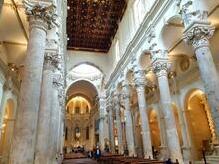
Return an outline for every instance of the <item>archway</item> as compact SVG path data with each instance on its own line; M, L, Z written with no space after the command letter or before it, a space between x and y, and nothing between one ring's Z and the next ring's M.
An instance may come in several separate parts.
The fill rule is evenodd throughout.
M186 116L188 124L191 139L192 143L191 147L194 161L195 160L200 160L202 157L202 150L205 149L205 151L209 151L209 143L213 140L215 135L214 132L214 127L208 103L207 103L205 94L200 90L199 89L195 89L193 90L187 94L185 103L186 111Z
M0 139L0 154L1 158L0 163L8 163L9 155L12 142L13 133L14 129L15 113L15 105L12 99L8 99L4 108L4 112L3 121Z
M158 120L158 116L155 109L150 109L148 113L149 123L151 134L152 145L155 158L157 156L161 145L160 132Z
M87 80L78 80L69 86L68 90L67 90L66 94L68 98L66 105L65 134L65 153L70 153L73 151L81 151L82 149L89 150L93 148L94 146L98 145L99 139L99 123L98 100L98 93L96 87L92 83Z

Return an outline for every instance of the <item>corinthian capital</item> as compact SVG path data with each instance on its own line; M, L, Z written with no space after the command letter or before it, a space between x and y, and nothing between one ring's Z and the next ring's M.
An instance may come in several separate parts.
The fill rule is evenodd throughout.
M154 72L157 76L161 76L162 75L167 74L167 72L170 66L170 64L168 60L168 52L165 50L160 50L156 51L152 51L152 68Z
M38 20L38 23L40 23L47 28L52 28L55 23L57 16L55 13L55 7L51 2L47 2L31 0L23 0L24 5L26 9L26 13L29 21L34 20Z
M193 45L193 46L196 50L197 48L209 46L209 38L211 38L213 36L215 28L213 27L208 24L195 24L185 31L183 37L186 42Z

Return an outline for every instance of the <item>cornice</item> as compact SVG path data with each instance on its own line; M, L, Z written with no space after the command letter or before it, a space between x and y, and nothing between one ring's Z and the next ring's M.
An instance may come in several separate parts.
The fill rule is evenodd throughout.
M174 3L174 0L166 0L165 4L164 2L163 4L163 0L159 0L158 2L157 0L151 9L150 12L147 13L144 18L133 38L128 45L124 53L116 66L116 67L110 76L110 77L106 85L106 88L112 88L113 85L119 77L121 75L118 73L122 72L119 70L124 70L126 66L130 63L130 61L138 50L142 47L143 43L145 42L149 32L155 24L157 24L160 19L162 19L162 16L163 14L172 3ZM153 19L152 20L149 18L153 17ZM151 23L152 21L153 23L153 24Z

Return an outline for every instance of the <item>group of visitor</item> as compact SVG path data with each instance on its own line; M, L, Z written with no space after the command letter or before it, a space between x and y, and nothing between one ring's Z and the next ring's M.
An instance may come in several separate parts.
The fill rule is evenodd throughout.
M93 150L88 151L88 157L91 158L96 159L94 160L99 160L99 159L101 155L101 151L99 147L100 146L97 146L93 148Z

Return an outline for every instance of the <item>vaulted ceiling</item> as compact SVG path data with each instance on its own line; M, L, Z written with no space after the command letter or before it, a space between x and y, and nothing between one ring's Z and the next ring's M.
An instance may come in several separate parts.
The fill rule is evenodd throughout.
M118 24L122 17L125 10L127 4L125 0L68 0L68 4L69 8L68 10L67 25L67 32L69 40L68 41L68 49L79 50L97 51L102 52L106 52L109 50L112 41L115 35L118 28Z

